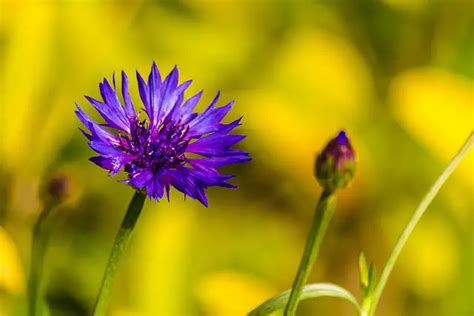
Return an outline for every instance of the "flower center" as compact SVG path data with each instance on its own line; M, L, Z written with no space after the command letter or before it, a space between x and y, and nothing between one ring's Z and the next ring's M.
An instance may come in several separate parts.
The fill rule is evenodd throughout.
M131 132L129 135L119 134L120 140L120 149L136 156L137 158L125 166L125 171L130 172L136 167L145 168L151 170L154 174L163 169L175 169L181 166L186 162L186 158L184 154L190 140L186 137L189 129L189 125L182 125L179 121L175 121L171 119L166 119L155 128L151 129L146 120L141 121L137 120L132 124Z

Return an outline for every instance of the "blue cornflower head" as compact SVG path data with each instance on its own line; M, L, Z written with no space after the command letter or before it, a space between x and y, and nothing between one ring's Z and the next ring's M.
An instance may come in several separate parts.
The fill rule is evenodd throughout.
M330 141L318 156L316 160L315 173L317 179L323 188L331 192L337 189L347 187L351 182L354 176L355 170L355 153L345 132L346 131L340 131L335 138Z
M89 145L98 155L89 159L102 168L109 170L110 175L115 175L123 169L129 176L123 181L138 190L144 190L151 199L160 200L166 191L168 200L171 186L207 206L205 189L212 186L236 188L227 181L235 176L221 174L217 169L227 164L244 162L250 160L248 153L231 147L243 139L244 135L228 134L236 127L240 125L241 118L227 124L221 122L233 105L233 101L221 107L216 107L219 92L202 114L193 112L201 97L202 91L185 100L184 93L192 81L178 83L178 67L174 68L167 77L162 80L157 65L153 63L147 83L137 71L138 90L147 117L141 117L136 111L129 93L129 83L126 73L122 71L122 92L123 104L119 98L114 79L113 88L106 78L99 86L103 101L85 96L105 120L105 124L99 124L90 119L77 103L76 115L90 132L82 131L89 141Z

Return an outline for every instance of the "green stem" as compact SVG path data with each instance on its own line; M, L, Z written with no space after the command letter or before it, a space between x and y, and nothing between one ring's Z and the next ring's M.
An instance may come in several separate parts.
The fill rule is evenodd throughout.
M48 204L40 214L33 228L32 246L31 250L30 265L30 270L28 284L28 299L29 303L28 308L28 315L33 316L42 314L42 308L40 296L41 288L41 283L45 253L50 234L50 231L47 226L47 220L53 208L53 207Z
M96 316L101 316L105 315L112 286L118 270L119 263L127 246L136 223L143 207L146 195L139 191L136 191L129 205L127 212L117 233L102 281L101 287L96 302L93 315Z
M284 316L293 316L295 313L303 287L307 279L316 260L321 243L335 208L335 193L324 190L317 205L310 232L307 239L304 251L297 274L294 281L289 299L285 309Z
M445 169L421 201L414 214L400 236L387 261L385 264L381 274L380 279L374 291L372 301L367 315L372 316L374 313L383 290L386 284L390 274L405 244L416 225L442 186L466 154L474 141L474 135L471 131L471 133L464 144Z

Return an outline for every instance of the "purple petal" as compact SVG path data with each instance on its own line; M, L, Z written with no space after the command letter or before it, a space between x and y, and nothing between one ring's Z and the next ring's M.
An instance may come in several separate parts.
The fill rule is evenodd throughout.
M155 119L157 121L164 117L174 105L174 102L176 102L177 96L174 96L173 94L177 87L178 82L179 74L177 66L175 66L165 79L161 85L160 94L162 98L156 105L157 113Z
M219 128L221 121L230 110L235 102L232 101L226 105L218 108L213 108L214 100L209 107L200 115L195 119L189 123L189 137L193 137L201 135L215 131Z
M98 153L102 155L104 155L108 157L112 157L116 155L122 153L109 145L99 140L94 140L89 142L89 146L93 149Z
M105 79L99 86L102 97L108 107L108 111L114 115L114 120L118 120L122 124L127 127L130 126L123 107L120 102L115 90L113 90L108 81ZM126 131L130 130L125 129Z
M124 100L125 106L125 111L128 118L130 122L134 121L136 117L136 113L129 93L128 84L128 78L125 72L123 70L122 73L122 95Z
M150 106L147 112L150 120L150 126L156 126L158 122L158 118L160 111L160 104L162 96L161 87L161 78L157 67L155 63L153 63L151 72L150 73L148 81L149 94L150 98Z
M178 86L174 92L167 98L163 100L162 111L163 109L160 119L164 117L170 117L175 119L179 119L175 114L179 111L182 102L184 98L184 92L189 86L193 82L190 80L185 82Z
M97 138L103 142L112 146L117 145L119 145L120 142L117 137L109 132L98 125L94 123L91 123L90 130L92 134L93 138Z
M203 91L201 90L193 96L186 100L184 104L178 109L176 115L175 113L175 118L179 117L183 123L184 124L188 123L193 113L192 113L194 109L198 103L203 93Z
M88 159L101 167L110 171L111 176L115 175L122 169L125 164L129 162L125 157L121 156L111 157L96 156Z
M155 188L154 186L155 193L155 199L157 200L162 198L164 193L164 185L160 183L160 176L155 176L154 183L155 181Z
M77 111L75 112L80 121L91 131L92 135L89 135L83 131L84 134L90 139L96 138L106 143L115 145L119 143L119 141L116 136L109 132L105 129L101 127L89 118L89 116L84 112L80 106L76 102Z
M92 138L92 135L91 135L86 132L81 128L79 128L79 129L82 133L89 141L92 140L93 136Z
M199 200L204 206L208 206L207 198L204 192L204 187L200 187L199 181L198 184L195 179L190 175L189 169L185 169L181 170L174 170L169 172L168 174L170 178L171 184L178 190L186 195L191 197L191 198Z
M164 192L163 185L160 183L157 175L154 176L154 177L146 186L147 195L151 198L157 200L161 198L162 198Z
M101 115L110 127L129 132L130 128L127 122L127 124L126 124L121 120L118 118L116 114L107 103L103 103L91 97L87 96L84 97L94 106L94 107Z
M144 105L145 109L150 118L152 111L150 107L150 99L148 87L144 80L141 76L137 71L136 73L139 91L140 97Z
M188 162L194 167L199 168L212 168L216 169L228 164L241 163L246 162L251 160L247 152L242 152L239 154L228 156L221 157L203 158L187 158Z
M133 186L138 189L142 189L143 188L153 179L153 175L151 171L146 169L141 169L141 170L129 175L130 176L129 183Z
M229 148L240 141L247 136L241 135L231 135L215 136L213 134L203 137L188 145L186 151L192 153L208 156L218 156L225 155Z

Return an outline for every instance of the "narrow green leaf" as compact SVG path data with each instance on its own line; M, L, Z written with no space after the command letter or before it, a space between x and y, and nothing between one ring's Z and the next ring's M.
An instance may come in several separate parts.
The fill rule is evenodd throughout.
M376 274L375 267L373 263L371 263L369 268L368 277L368 281L367 292L369 295L372 291L374 287Z
M329 283L318 283L314 284L309 284L304 286L299 300L321 297L332 297L344 299L353 305L358 315L360 315L360 311L359 304L351 293L345 289L337 285ZM269 299L253 310L247 316L261 316L269 314L280 309L284 308L289 298L290 292L292 290L287 290Z
M361 252L359 256L359 268L360 282L360 286L363 294L364 292L365 294L367 287L368 289L369 281L369 277L367 263L366 258L363 252Z
M362 308L364 311L368 311L372 302L373 291L375 286L376 281L375 280L376 274L375 265L371 262L369 267L368 274L368 284L366 288L362 293Z
M430 204L446 181L467 153L472 145L474 144L474 132L471 132L469 136L461 148L456 154L426 194L421 201L407 225L402 232L398 239L383 268L378 282L373 291L371 299L371 305L367 315L370 316L374 315L376 308L389 277L400 254L409 237L419 221L424 214Z

